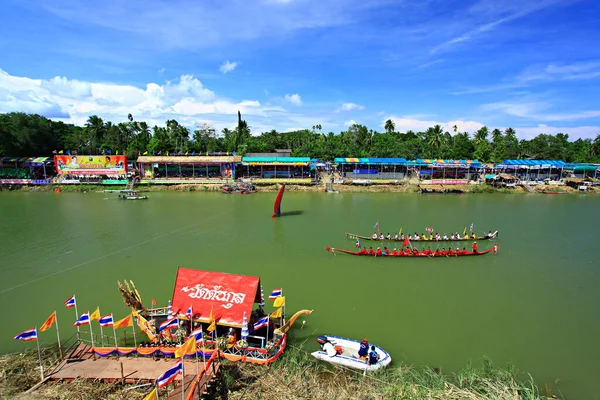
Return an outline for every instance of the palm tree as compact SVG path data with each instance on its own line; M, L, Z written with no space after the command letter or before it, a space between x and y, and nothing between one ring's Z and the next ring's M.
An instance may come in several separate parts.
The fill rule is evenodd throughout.
M389 119L385 122L385 126L384 128L388 134L393 133L395 130L395 123L390 119Z
M434 155L439 158L439 153L443 140L443 135L444 133L442 127L438 124L432 128L428 128L427 132L428 140L428 144L435 150Z
M98 144L103 140L104 134L105 129L104 122L99 116L94 115L89 117L86 123L86 130L89 132L91 144L90 149L98 148Z

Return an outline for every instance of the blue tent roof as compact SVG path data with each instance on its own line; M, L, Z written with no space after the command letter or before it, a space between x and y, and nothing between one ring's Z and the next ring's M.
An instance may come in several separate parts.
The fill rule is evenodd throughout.
M402 158L352 158L348 157L346 158L335 158L335 162L338 164L397 164L406 162L406 159Z
M559 160L504 160L502 164L505 165L524 166L528 167L545 168L564 168L568 165L565 161Z

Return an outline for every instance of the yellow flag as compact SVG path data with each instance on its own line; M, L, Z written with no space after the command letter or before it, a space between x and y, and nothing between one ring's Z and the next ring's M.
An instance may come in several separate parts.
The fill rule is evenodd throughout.
M116 329L123 328L131 326L133 326L132 317L132 315L131 314L126 317L114 323L114 328Z
M148 155L148 151L145 151L143 154L144 156L147 155Z
M273 306L276 307L281 307L285 305L285 296L280 296L274 300Z
M175 358L180 358L189 353L194 353L197 351L196 344L196 340L195 336L192 336L191 338L187 340L184 344L177 349L174 354Z
M61 150L57 153L61 155L64 154L63 150Z
M97 307L97 308L90 316L90 321L96 320L100 318L100 314L99 307Z
M207 329L208 332L211 332L215 330L216 328L216 321L212 321L208 328Z
M465 227L463 232L463 236L467 235L466 234L467 228Z
M158 400L158 398L157 389L155 388L142 400Z
M280 307L274 312L269 316L272 318L281 318L282 314L282 307Z
M211 306L211 310L209 316L209 323L212 323L214 321L213 316L213 307L215 306Z
M119 150L117 150L116 153L116 155L119 155Z
M49 329L56 321L56 311L52 313L40 328L40 332L43 332Z

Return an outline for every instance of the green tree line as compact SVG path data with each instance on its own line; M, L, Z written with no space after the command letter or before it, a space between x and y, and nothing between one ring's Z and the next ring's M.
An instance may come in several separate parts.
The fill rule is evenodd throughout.
M283 148L292 149L292 156L302 156L332 161L335 157L404 157L408 159L426 158L459 159L476 159L483 162L500 162L505 159L555 159L570 162L600 162L600 134L593 140L588 138L570 141L568 134L560 133L554 135L541 133L531 140L518 139L514 128L490 130L484 126L473 134L461 132L455 126L451 134L437 124L422 132L396 132L393 121L389 120L384 124L385 132L378 132L356 123L339 134L323 132L319 124L306 129L289 132L268 131L255 136L251 135L251 128L238 112L238 126L232 130L225 128L219 133L210 124L201 124L192 130L175 120L167 120L164 126L149 126L145 121L136 121L130 113L126 122L112 123L95 115L90 116L83 127L52 120L36 114L9 113L0 115L0 156L34 156L51 155L54 150L76 150L81 154L101 154L109 151L113 154L125 154L132 160L140 154L180 154L230 152L238 154L269 152Z

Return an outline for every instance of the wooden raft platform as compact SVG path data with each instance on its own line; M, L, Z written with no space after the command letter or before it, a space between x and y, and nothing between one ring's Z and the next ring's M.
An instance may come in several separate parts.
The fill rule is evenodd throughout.
M71 381L77 379L89 379L104 382L113 382L123 380L124 383L137 384L155 381L157 377L175 364L176 359L160 357L161 358L126 356L120 356L117 360L116 356L104 357L94 356L89 345L81 343L46 377L50 380ZM200 389L203 393L207 385L215 376L219 369L219 363L209 367L197 386L193 384L196 377L196 361L192 359L185 359L184 364L186 400L193 395L197 397ZM174 398L181 399L181 374L174 379L176 387L169 394L168 398ZM203 361L200 357L198 366L200 373L204 368ZM194 390L191 394L192 385Z

